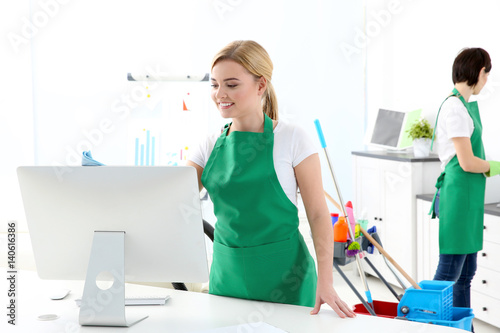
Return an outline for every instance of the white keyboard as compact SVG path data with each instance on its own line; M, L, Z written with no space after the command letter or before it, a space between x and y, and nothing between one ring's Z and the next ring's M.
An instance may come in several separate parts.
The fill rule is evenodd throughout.
M166 301L171 297L167 295L168 296L153 296L131 297L126 297L125 300L125 305L127 306L148 305L165 305ZM80 307L81 303L81 298L79 298L75 300L76 304Z

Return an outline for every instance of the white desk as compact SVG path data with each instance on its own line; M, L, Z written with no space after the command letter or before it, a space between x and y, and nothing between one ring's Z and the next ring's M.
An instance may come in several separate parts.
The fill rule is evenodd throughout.
M221 327L248 324L237 332L250 333L255 323L264 322L289 332L305 333L320 332L395 332L400 333L445 332L466 332L453 328L361 315L354 319L341 319L328 307L323 308L318 315L313 316L309 314L311 308L296 306L244 300L210 295L206 294L135 285L127 285L127 294L146 296L171 295L165 306L127 306L127 312L136 315L150 315L147 319L129 328L81 327L78 323L79 309L73 301L81 296L83 281L45 281L38 278L35 272L27 271L19 271L17 278L17 289L18 293L17 304L17 326L6 325L6 315L2 314L1 332L175 332L194 332ZM50 300L46 293L55 286L73 290L64 300L56 301ZM58 314L60 318L53 321L39 321L37 317L44 314ZM4 277L7 271L0 267Z

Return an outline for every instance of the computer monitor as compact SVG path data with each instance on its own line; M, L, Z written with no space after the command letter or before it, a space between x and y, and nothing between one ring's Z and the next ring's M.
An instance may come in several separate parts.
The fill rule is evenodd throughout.
M369 127L365 140L367 144L387 149L388 150L402 150L411 147L413 143L407 132L411 125L420 118L421 109L409 112L394 111L383 109L379 109L373 125Z
M83 325L128 326L122 319L108 320L95 313L85 316L85 301L93 297L98 300L110 293L96 288L96 276L106 271L113 275L114 280L112 296L115 309L110 309L113 314L117 307L124 307L124 282L204 282L208 280L208 267L196 169L189 167L150 167L104 166L66 167L61 171L60 167L31 166L18 168L17 172L38 274L43 279L86 279L79 322Z

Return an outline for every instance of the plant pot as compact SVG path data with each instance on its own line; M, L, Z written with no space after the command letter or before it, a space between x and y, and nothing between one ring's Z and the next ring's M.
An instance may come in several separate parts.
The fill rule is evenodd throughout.
M428 157L430 153L431 139L425 138L420 138L418 139L414 139L413 142L413 152L415 157Z

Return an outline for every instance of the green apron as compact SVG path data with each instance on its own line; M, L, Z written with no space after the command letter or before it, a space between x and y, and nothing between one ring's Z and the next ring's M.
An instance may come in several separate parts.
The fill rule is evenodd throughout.
M447 165L437 180L436 187L439 192L439 245L441 254L468 254L480 251L483 245L483 227L486 177L481 173L475 173L465 172L459 164L456 154ZM484 159L485 155L482 140L482 125L477 102L467 103L455 88L450 96L457 96L467 109L474 125L474 130L470 139L474 156Z
M298 209L287 197L279 182L275 171L273 159L274 136L272 120L265 114L264 133L234 131L227 135L228 125L216 142L202 175L202 183L207 190L214 204L214 212L217 218L214 235L213 258L210 274L209 293L219 295L314 307L317 278L315 264L299 231Z

